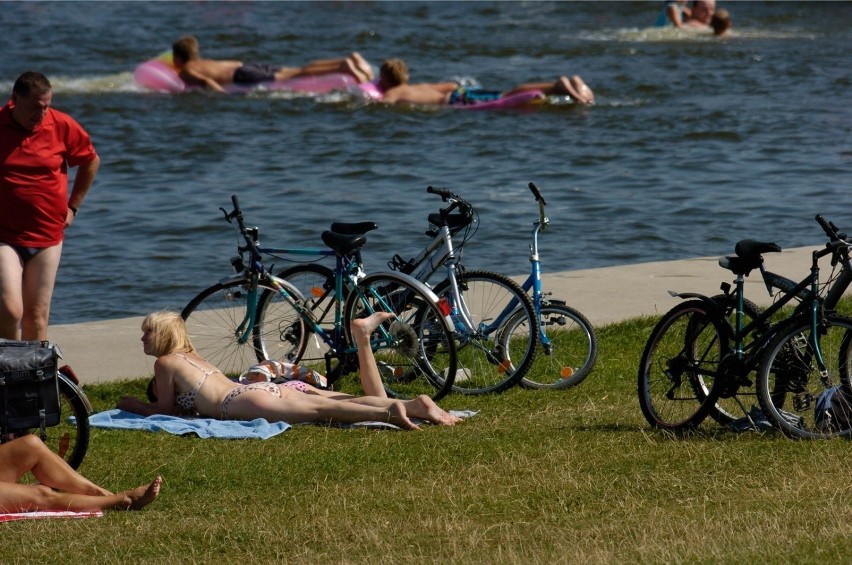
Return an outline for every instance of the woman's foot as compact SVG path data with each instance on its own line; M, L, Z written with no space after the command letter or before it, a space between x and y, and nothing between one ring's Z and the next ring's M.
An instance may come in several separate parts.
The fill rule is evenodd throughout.
M406 405L401 402L396 402L389 406L387 410L388 418L388 422L406 430L420 430L420 427L413 423L409 418L406 409Z
M395 314L387 312L375 312L368 317L351 320L350 327L354 337L359 336L368 340L371 334L384 322L395 317Z
M134 489L124 492L125 496L129 499L128 510L138 510L145 507L156 499L160 491L162 479L159 475L148 485L143 485Z
M429 396L422 395L406 403L406 413L411 417L423 419L435 424L441 425L452 426L461 421L462 419L440 408Z
M557 82L557 90L570 96L577 103L590 105L595 103L595 97L593 92L579 76L575 75L569 79L563 75Z
M347 60L352 72L360 83L365 83L373 80L374 76L372 66L357 52L353 52Z

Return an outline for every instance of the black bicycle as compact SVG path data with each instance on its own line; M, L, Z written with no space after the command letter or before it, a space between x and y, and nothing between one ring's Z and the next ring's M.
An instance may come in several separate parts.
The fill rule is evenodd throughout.
M736 245L736 255L720 259L719 265L735 274L735 286L723 283L722 294L712 297L695 294L670 293L689 300L675 307L662 317L648 339L639 367L638 392L643 415L655 427L674 430L698 426L709 414L722 421L732 417L731 405L749 415L740 396L741 391L755 390L762 410L775 425L791 435L799 437L826 437L852 434L851 428L819 429L813 401L822 390L849 382L846 364L852 333L852 320L834 314L832 310L850 283L849 243L833 224L816 216L830 240L825 247L813 252L810 274L798 283L766 271L763 265L763 254L782 250L774 243L744 240ZM780 288L772 306L763 311L747 302L744 296L744 278L755 269L759 269L768 289ZM833 265L842 267L827 283L820 284L819 259L831 255ZM789 304L793 310L779 321L772 318ZM756 384L750 377L757 374Z

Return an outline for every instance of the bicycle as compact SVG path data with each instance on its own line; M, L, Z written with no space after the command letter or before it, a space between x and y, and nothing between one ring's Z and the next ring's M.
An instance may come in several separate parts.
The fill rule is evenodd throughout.
M467 270L461 264L460 256L464 245L472 237L471 230L476 223L476 211L470 203L446 189L429 186L426 193L438 195L447 206L428 216L430 241L413 259L405 260L397 253L387 265L394 271L410 275L426 285L441 268L446 269L446 278L433 287L435 294L447 300L450 307L455 339L459 350L459 361L453 391L472 395L502 392L518 383L526 373L534 360L538 341L537 333L517 334L511 340L500 338L503 324L511 318L530 325L535 315L532 300L517 283L505 275L485 270ZM315 264L306 264L286 269L276 274L317 298L313 304L316 311L322 311L322 296L330 286L331 272L325 267ZM378 227L370 222L349 223L336 222L330 225L333 232L362 235ZM461 243L455 244L452 238L464 230Z
M380 325L370 340L385 387L391 397L407 398L426 393L437 401L451 389L456 372L457 354L451 330L448 305L423 284L404 274L393 272L379 272L365 275L362 269L360 250L366 242L366 237L323 232L322 239L329 249L280 249L259 247L259 228L247 228L237 196L232 195L232 212L220 207L228 224L236 221L239 234L238 255L230 259L235 273L201 292L188 303L181 313L197 351L228 375L235 376L259 360L276 359L298 364L308 350L310 339L322 343L326 377L330 387L357 365L357 351L350 334L349 321L377 311L392 312L396 317ZM306 298L294 285L272 273L263 263L263 254L275 252L335 257L336 265L329 307L334 313L332 325L323 327L314 315L310 297Z
M563 300L551 298L549 293L543 292L541 280L541 262L538 245L538 235L546 229L549 220L545 213L546 202L536 185L530 181L529 186L539 207L539 219L533 222L532 242L530 248L531 273L520 287L526 292L531 292L537 323L541 351L521 381L523 387L538 389L566 389L577 385L589 375L596 363L598 346L597 336L589 320L581 313ZM527 335L531 327L523 316L513 316L502 329L504 339L511 342L516 339L516 334Z
M831 259L832 271L822 285L823 307L824 311L834 311L852 281L852 262L850 262L848 250L841 245ZM736 414L741 412L745 402L754 406L757 402L757 391L753 382L745 382L738 388L735 395L729 398L720 398L715 407L710 411L710 416L722 425L733 424L738 418ZM796 282L786 277L766 270L765 264L759 266L762 281L770 297L775 297L777 292L789 292L796 286ZM832 222L824 220L820 215L817 219L831 242L838 242L846 239L847 235L841 232ZM744 325L758 317L763 310L750 300L743 298L742 308ZM772 321L778 322L786 318L783 311L779 311L771 320L766 320L755 326L751 337L757 336L769 330ZM722 295L713 296L725 309L726 313L733 324L738 304ZM801 297L807 296L806 291Z
M79 380L70 367L66 365L59 368L57 373L59 404L58 417L55 424L39 427L28 425L19 428L6 426L7 419L11 414L5 414L3 420L4 435L0 435L0 444L28 434L37 434L50 449L59 455L74 469L78 469L86 454L90 439L89 415L93 412L91 403L79 384Z
M670 293L687 301L673 308L661 318L649 337L639 366L638 393L643 416L655 427L673 430L696 427L709 413L719 409L719 399L732 399L746 415L751 418L737 395L739 388L753 386L747 375L757 371L757 395L764 413L777 427L796 437L827 437L831 435L848 435L852 430L814 431L813 416L806 411L812 406L800 398L815 397L807 386L827 388L835 378L844 382L850 380L844 366L850 339L843 340L852 329L852 320L828 312L820 291L828 288L835 305L849 281L849 244L831 223L818 216L817 220L830 238L824 249L813 251L810 274L798 283L766 271L763 265L763 253L781 251L775 243L744 240L735 245L736 256L723 257L718 264L736 275L733 292L729 283L722 283L723 294L712 297L690 293ZM770 307L750 313L751 320L745 324L744 278L754 269L759 269L768 287L783 287ZM819 284L819 259L831 254L833 264L841 263L846 274L834 279L831 287ZM772 316L794 300L799 301L788 317L777 323L771 323ZM815 382L808 376L814 362L820 378ZM787 404L787 393L801 396ZM792 362L799 364L798 371L788 370ZM782 375L770 386L772 375Z

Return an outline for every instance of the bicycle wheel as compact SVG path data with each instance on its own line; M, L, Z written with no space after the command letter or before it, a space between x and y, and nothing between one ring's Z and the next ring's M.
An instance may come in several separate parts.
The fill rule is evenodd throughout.
M273 313L277 310L282 299L278 293L265 290L260 295L258 306L258 325L260 329L261 348L270 359L284 359L328 376L331 383L335 381L340 368L337 363L330 367L325 360L331 348L308 325L304 325L306 332L305 347L298 359L292 354L292 340L280 338L281 332L270 332L270 325L285 322L283 336L293 329L287 326L291 321ZM276 276L292 284L304 298L300 303L310 311L314 319L329 335L333 335L336 309L335 292L335 272L328 267L318 264L299 264L279 271Z
M587 377L596 363L598 344L597 337L591 324L578 310L556 301L542 301L539 329L547 336L548 343L541 342L541 346L533 364L520 382L523 387L535 389L566 389L577 385ZM520 312L504 325L501 338L511 342L528 333L531 329L524 314Z
M824 418L825 413L816 407L821 392L844 383L848 387L844 364L849 357L850 340L846 337L852 330L852 319L836 316L830 316L820 322L818 331L819 347L825 366L825 373L820 372L813 343L812 326L809 316L801 316L784 324L766 351L757 382L757 392L761 408L770 420L788 436L809 439L852 436L852 407L847 406L844 414L834 414L832 419Z
M413 283L406 281L403 275L392 273L377 273L366 277L359 282L357 289L351 292L344 306L345 331L348 343L354 345L350 328L350 321L379 311L395 313L395 318L384 322L371 337L373 350L385 390L390 397L409 399L425 394L438 401L451 390L456 373L457 361L456 345L452 333L446 326L437 302Z
M715 404L708 415L722 425L728 425L735 420L744 416L747 411L758 402L753 379L748 384L740 385L735 395L725 398L718 398ZM735 327L735 314L736 310L735 297L728 295L720 294L712 297L722 308L732 327ZM750 300L743 299L743 328L759 317L762 313L762 309ZM747 341L743 345L746 352L750 350L752 344L763 336L770 329L770 323L766 321L746 336ZM756 373L753 378L756 380Z
M655 427L672 430L691 428L700 424L715 404L715 382L720 362L728 352L728 344L724 328L711 307L701 300L693 300L677 305L662 317L650 335L640 363L638 378L638 393L640 406L647 421Z
M59 455L74 469L79 468L89 447L90 431L89 417L91 410L88 400L82 390L68 378L60 373L59 382L59 393L60 411L58 425L46 427L43 436L40 429L34 428L10 431L4 441L28 434L38 435L51 450Z
M534 327L535 313L531 298L520 286L507 276L488 271L471 270L459 273L456 277L461 296L459 300L452 296L450 280L445 280L435 286L435 294L448 300L452 308L455 325L455 337L458 343L459 363L453 391L472 395L502 392L518 383L528 372L535 359L539 341L539 332L519 331L523 327ZM501 330L509 320L517 317L516 325L519 329L510 340L501 340ZM467 312L473 324L472 328L467 328L459 314L463 311Z
M186 323L187 331L197 352L231 378L238 376L249 366L267 358L297 360L305 350L306 336L303 322L291 305L282 299L271 300L265 311L262 327L257 323L247 332L241 327L245 322L247 314L248 281L239 280L215 285L203 291L190 301L181 314ZM260 295L267 292L279 296L273 288L260 284L257 289Z

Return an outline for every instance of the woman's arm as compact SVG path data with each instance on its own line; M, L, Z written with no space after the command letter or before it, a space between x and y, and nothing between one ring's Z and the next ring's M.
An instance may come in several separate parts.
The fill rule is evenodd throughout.
M172 372L163 358L158 358L154 365L154 384L157 398L156 402L146 402L138 398L130 396L123 397L117 404L116 408L146 416L157 414L180 415L182 411L175 405L175 392L174 377Z

